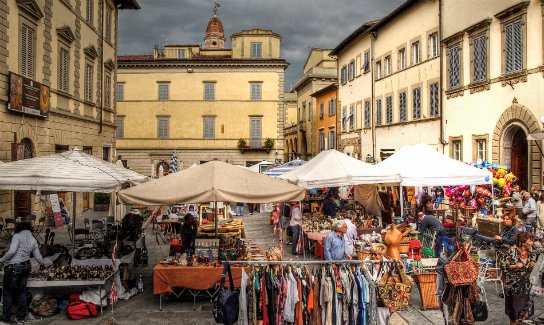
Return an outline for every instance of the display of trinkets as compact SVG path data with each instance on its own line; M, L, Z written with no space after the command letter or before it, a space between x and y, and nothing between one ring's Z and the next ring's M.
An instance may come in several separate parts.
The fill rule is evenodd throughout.
M85 247L80 249L75 253L76 259L80 259L81 260L91 258L98 258L102 256L102 249L97 247Z
M30 280L65 281L69 281L71 280L76 281L81 280L86 281L99 280L103 280L109 277L114 272L112 266L108 265L101 266L91 265L67 265L65 266L55 267L30 273Z
M305 213L302 222L302 226L306 231L311 232L319 232L325 230L330 230L332 227L332 220L319 213L312 213L314 214Z

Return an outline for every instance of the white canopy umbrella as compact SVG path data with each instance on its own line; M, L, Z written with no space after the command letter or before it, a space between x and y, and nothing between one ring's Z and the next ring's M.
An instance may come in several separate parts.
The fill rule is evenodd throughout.
M404 146L398 151L384 161L380 162L377 166L389 171L400 174L402 186L436 186L473 185L492 184L493 180L492 173L487 170L480 169L450 158L437 151L431 147L425 144L419 144L417 145L408 145Z
M273 167L262 173L268 176L276 177L283 174L288 172L306 163L306 161L300 159L296 159L279 166Z
M0 164L0 189L5 190L67 192L115 192L128 185L147 181L148 177L85 153L77 149L66 152Z
M73 203L75 208L77 202L75 192L115 192L128 185L147 181L148 177L85 153L77 149L61 153L0 164L0 190L66 192L73 192ZM73 225L75 225L76 215L74 208ZM75 226L72 226L72 238L74 238Z
M370 184L397 184L401 181L398 173L384 170L377 166L371 165L349 156L334 149L330 149L321 152L315 157L306 163L278 177L306 188L333 187L349 185Z

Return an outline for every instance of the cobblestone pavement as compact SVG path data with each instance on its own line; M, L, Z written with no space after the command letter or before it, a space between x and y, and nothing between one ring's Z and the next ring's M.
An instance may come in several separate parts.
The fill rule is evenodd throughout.
M120 300L116 307L113 315L119 324L165 324L172 321L182 324L215 324L211 311L210 298L200 298L194 311L192 298L186 297L180 300L170 301L163 303L162 311L159 310L159 297L152 294L152 288L153 266L158 262L162 255L161 251L167 253L168 247L161 242L161 247L157 243L150 225L146 230L146 242L149 254L149 265L145 267L131 267L132 274L136 277L141 274L144 280L145 291L127 301ZM412 324L423 325L433 324L438 325L444 324L441 312L436 310L424 311L420 310L419 294L416 288L411 296L410 306L407 311L397 313L391 319L390 323L394 325ZM273 242L278 243L278 239L273 232L273 226L269 224L269 213L250 215L243 216L246 229L246 237L251 238L264 250L271 246ZM488 282L487 288L490 311L488 321L481 324L508 324L507 318L504 314L504 301L498 297L492 284ZM74 321L68 320L62 310L58 315L45 319L33 321L32 324L40 325L45 324L74 324ZM92 319L80 320L77 324L104 324L112 318L111 309L105 309L103 316ZM68 236L66 230L60 228L55 230L57 234L55 242L68 243ZM89 211L75 221L79 227L83 217L98 218L106 217L104 213ZM304 260L302 255L293 256L290 252L290 245L285 245L285 259ZM542 299L537 299L534 307L538 314L544 312L544 304ZM306 255L306 260L314 259L310 255Z

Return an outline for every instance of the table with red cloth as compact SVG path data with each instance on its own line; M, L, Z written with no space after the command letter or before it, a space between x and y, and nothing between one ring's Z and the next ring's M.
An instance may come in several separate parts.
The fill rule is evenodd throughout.
M183 266L156 264L153 270L153 293L160 295L160 310L162 310L162 298L165 293L171 293L178 297L186 291L193 296L196 309L196 297L202 294L212 297L217 289L216 285L220 283L221 277L223 270L223 265L205 266ZM242 270L241 266L231 266L231 271L235 287L240 287ZM230 286L228 276L225 282L226 287ZM181 291L178 293L173 290L178 287Z
M314 248L314 257L323 260L324 258L324 241L327 236L327 235L332 231L328 230L321 232L309 232L304 230L304 234L306 237L308 243L308 247L310 251Z

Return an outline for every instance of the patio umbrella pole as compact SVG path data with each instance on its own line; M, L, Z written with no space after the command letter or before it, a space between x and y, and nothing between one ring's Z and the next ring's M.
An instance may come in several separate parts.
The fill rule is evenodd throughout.
M404 216L404 202L403 187L400 183L399 185L400 199L400 217L403 218Z
M218 238L218 221L216 207L217 205L217 201L212 202L214 203L213 206L215 226L215 237Z
M304 232L302 230L302 216L301 217L300 231L300 235L302 239L302 245L303 254L303 258L306 259L305 250ZM303 207L301 201L299 201L300 212L303 216Z
M73 210L72 227L71 232L72 230L72 258L71 260L73 264L73 260L75 257L75 227L76 221L77 201L77 194L76 192L72 192Z

